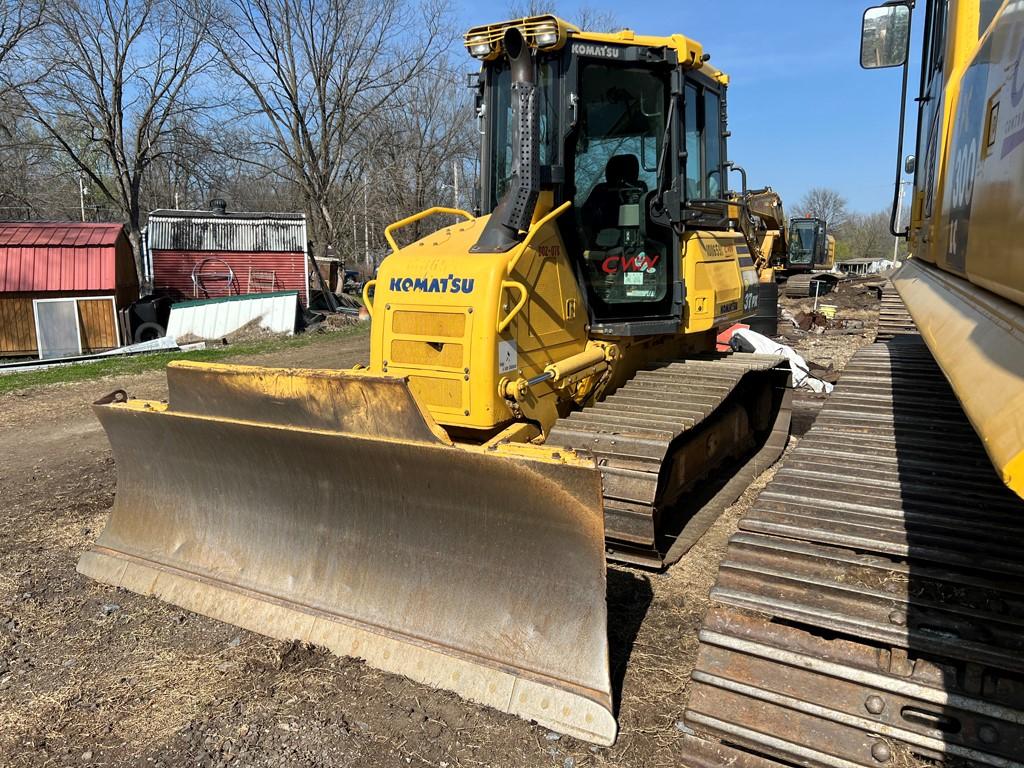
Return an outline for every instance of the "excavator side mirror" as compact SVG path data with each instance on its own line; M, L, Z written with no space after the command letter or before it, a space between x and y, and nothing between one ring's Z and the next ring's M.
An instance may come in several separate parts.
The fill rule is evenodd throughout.
M916 169L916 157L913 155L908 155L905 160L904 168L906 174L911 175L915 173Z
M861 66L866 69L885 68L900 66L906 62L908 52L911 14L909 6L901 4L888 4L869 8L864 13L862 25L861 48Z

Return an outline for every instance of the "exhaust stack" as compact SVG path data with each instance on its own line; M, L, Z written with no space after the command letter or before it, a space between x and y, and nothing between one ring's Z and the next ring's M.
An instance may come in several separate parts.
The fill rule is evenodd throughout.
M521 241L520 232L529 229L540 191L539 155L539 123L537 109L535 61L532 52L520 28L512 27L504 33L503 46L510 63L513 119L512 153L513 163L510 187L495 208L480 237L470 251L494 253L508 251Z

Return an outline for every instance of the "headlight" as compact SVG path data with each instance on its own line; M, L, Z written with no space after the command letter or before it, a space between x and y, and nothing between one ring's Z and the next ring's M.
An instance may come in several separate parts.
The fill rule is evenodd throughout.
M536 28L533 37L536 45L542 47L553 45L558 42L559 36L557 27L553 25L547 25Z
M469 49L472 56L479 58L486 58L491 52L491 45L485 36L481 35L477 35L469 39Z

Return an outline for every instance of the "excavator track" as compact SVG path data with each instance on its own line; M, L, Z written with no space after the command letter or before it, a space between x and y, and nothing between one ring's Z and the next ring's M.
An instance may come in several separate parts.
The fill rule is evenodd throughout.
M903 303L898 293L891 283L887 283L882 292L876 340L885 340L908 334L917 334L917 330L912 318Z
M813 426L756 501L730 542L702 629L686 721L697 733L714 737L700 742L689 736L696 766L716 764L845 768L919 765L926 761L1007 768L1024 767L1024 504L995 476L985 450L920 336L904 333L898 338L873 344L857 352Z
M557 421L546 442L594 455L603 478L606 551L609 559L649 568L662 568L676 561L741 493L755 475L777 460L785 446L790 426L789 365L776 356L741 353L661 363L642 371L608 398Z

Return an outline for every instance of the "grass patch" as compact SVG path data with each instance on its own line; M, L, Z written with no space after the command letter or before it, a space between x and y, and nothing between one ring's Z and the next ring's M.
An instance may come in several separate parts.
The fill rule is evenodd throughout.
M77 382L98 379L110 376L122 376L138 374L146 371L163 369L170 361L183 360L214 362L238 356L257 355L288 349L305 347L318 342L365 333L368 326L364 324L344 327L330 332L311 332L288 337L225 345L189 352L168 352L146 353L133 356L118 357L45 369L0 375L0 394L37 386Z

